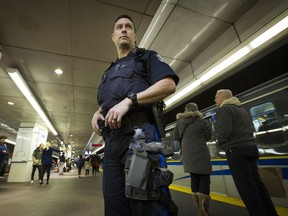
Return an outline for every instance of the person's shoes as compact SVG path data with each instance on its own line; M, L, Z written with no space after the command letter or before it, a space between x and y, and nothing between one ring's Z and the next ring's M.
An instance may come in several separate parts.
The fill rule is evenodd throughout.
M41 183L41 180L38 180L39 183Z
M49 181L47 181L46 184L49 184Z
M34 180L31 180L31 184L35 183L34 182Z
M39 184L43 184L43 181L40 180Z

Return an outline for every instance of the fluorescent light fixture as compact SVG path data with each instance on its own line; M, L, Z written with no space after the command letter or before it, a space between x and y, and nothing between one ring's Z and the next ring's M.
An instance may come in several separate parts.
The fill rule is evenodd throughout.
M194 81L185 88L184 88L178 92L176 92L176 93L171 96L173 97L171 97L165 101L166 106L168 106L179 100L189 93L190 92L200 86L201 84L200 80L196 80Z
M247 54L252 50L247 47L244 47L238 51L230 56L214 67L210 70L206 72L203 76L200 77L200 81L203 82L207 81L208 80L220 72L234 63L241 58Z
M91 153L92 155L95 154L101 150L105 148L105 145L102 145L102 146L98 148L92 152Z
M16 142L12 141L8 139L7 139L4 141L10 144L16 145Z
M250 44L252 48L256 48L258 47L278 34L284 30L288 27L288 16L286 17L272 27L263 33L250 43Z
M220 60L210 67L202 72L200 77L196 77L194 81L184 87L180 90L176 92L165 100L166 108L167 109L171 108L177 102L186 97L194 91L195 93L196 88L204 84L204 82L210 82L218 75L222 73L228 72L228 68L233 64L242 59L243 60L246 55L253 51L260 46L264 44L274 37L288 28L288 17L287 15L283 17L285 18L277 17L278 22L274 20L270 23L276 23L272 26L268 30L266 25L263 29L267 28L263 33L256 37L256 33L241 44Z
M167 1L162 1L151 22L140 43L139 42L139 47L147 48L148 49L151 45L156 36L160 30L163 26L170 14L178 2L178 0L165 0Z
M19 89L23 94L32 106L36 111L41 118L45 123L47 126L56 137L57 133L57 132L42 109L30 90L28 86L21 75L17 69L13 68L7 68L7 71L9 75L15 83Z

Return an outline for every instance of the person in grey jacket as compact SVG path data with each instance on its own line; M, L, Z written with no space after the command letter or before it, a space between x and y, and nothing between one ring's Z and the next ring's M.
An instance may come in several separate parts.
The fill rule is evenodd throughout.
M227 89L222 89L217 91L215 98L215 102L218 107L217 114L217 118L216 135L219 147L225 150L226 155L229 167L237 189L248 211L250 216L276 216L277 214L269 194L258 173L257 161L259 158L259 154L257 146L253 136L254 128L249 114L245 109L241 107L241 103L238 98L234 97L231 91Z
M177 121L174 131L174 138L180 142L181 148L181 155L183 163L184 171L190 173L191 179L191 183L192 197L195 204L197 208L198 215L209 215L210 186L210 176L212 169L209 151L206 142L211 139L211 131L209 126L207 122L203 119L202 114L198 110L197 104L193 103L188 103L185 107L185 113L178 113L176 117Z

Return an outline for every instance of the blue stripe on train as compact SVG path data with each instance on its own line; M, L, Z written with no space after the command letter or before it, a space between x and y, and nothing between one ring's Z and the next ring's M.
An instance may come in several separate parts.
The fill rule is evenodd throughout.
M275 166L276 165L283 165L287 166L288 164L288 158L260 158L258 161L258 165L271 165ZM213 167L213 165L217 165L222 166L220 165L224 166L224 165L228 166L227 160L223 159L219 160L212 160L211 162ZM169 162L168 160L168 165L182 165L182 162L177 161L173 161Z
M231 175L231 171L228 169L224 169L226 170L217 170L213 171L211 175L214 176L227 175ZM283 168L281 169L282 171L282 179L288 180L288 168ZM172 180L175 181L181 180L183 179L190 178L190 175L188 175Z
M288 164L288 158L260 158L258 162L258 165L265 166L276 166L276 165L280 166L282 165L287 166ZM222 170L214 170L211 175L217 176L220 175L231 175L231 173L229 169L226 169ZM212 162L212 166L228 166L227 160L223 159L225 160L214 160L210 162ZM288 168L281 168L282 173L282 177L283 179L288 180ZM174 162L167 162L168 166L171 165L181 166L183 165L182 162L172 161ZM184 176L173 180L175 181L187 178L190 178L190 175L186 175L188 176Z

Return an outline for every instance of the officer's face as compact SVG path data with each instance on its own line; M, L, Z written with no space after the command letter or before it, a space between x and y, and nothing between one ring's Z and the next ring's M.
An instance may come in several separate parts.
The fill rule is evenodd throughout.
M130 20L126 18L122 18L117 21L114 26L114 31L112 34L112 39L116 46L120 48L126 49L127 48L131 49L132 48L135 46L135 42L137 38L137 34L135 31L133 23Z

